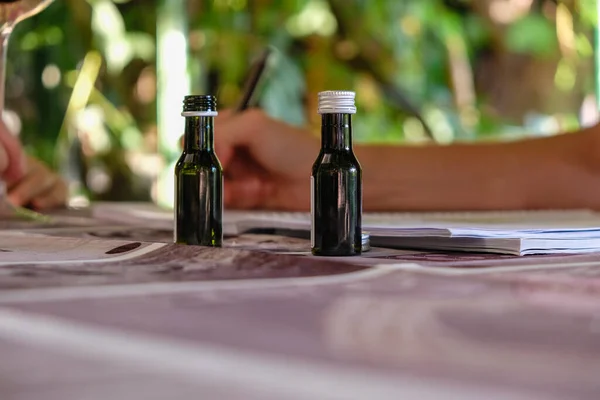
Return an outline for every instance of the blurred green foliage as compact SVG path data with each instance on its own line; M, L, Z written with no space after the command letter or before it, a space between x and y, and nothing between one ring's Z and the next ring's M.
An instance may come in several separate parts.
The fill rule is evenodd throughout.
M553 133L580 125L582 104L595 91L593 32L597 23L595 0L477 0L190 0L178 11L188 19L189 72L193 91L217 93L221 108L232 106L238 99L249 62L268 44L278 49L276 61L261 92L258 104L273 116L316 131L319 121L316 112L316 92L331 89L356 90L359 113L354 122L358 142L420 143L428 140L422 121L426 123L438 144L462 140L498 139ZM45 12L20 24L14 32L9 50L7 107L21 117L21 137L29 152L61 169L70 180L79 181L81 191L94 199L148 199L151 185L165 161L156 156L157 136L156 66L157 20L164 17L156 8L170 0L57 0ZM87 56L92 67L95 53L101 59L93 90L78 109L73 87L84 80L82 67ZM69 103L75 112L66 113Z

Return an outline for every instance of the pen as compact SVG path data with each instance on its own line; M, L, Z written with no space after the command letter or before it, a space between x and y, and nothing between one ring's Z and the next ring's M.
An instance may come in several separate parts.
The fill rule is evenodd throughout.
M243 111L250 107L255 92L261 79L264 75L269 57L272 51L268 46L261 54L258 59L253 62L248 76L245 82L242 96L235 108L233 112L238 113Z

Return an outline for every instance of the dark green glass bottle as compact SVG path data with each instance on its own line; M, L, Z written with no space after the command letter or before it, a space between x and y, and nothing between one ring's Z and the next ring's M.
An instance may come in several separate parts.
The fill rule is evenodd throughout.
M222 167L214 149L214 118L217 114L215 97L208 95L185 96L182 115L186 118L183 152L176 165L175 172L175 242L182 244L220 247L222 245L223 181Z
M352 134L351 115L355 113L354 92L342 91L327 91L319 93L319 112L322 116L321 136L322 140L321 150L312 168L311 183L311 202L312 224L311 238L313 254L323 256L347 256L360 255L362 246L362 169L352 150Z

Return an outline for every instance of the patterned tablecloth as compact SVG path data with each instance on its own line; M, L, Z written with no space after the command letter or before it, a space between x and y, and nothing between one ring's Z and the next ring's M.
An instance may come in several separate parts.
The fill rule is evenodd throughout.
M524 257L382 249L375 248L361 258L323 258L310 256L308 241L297 238L248 234L227 238L224 249L172 245L172 231L136 224L121 225L93 219L84 214L59 218L52 224L0 224L0 399L113 399L600 399L600 254Z

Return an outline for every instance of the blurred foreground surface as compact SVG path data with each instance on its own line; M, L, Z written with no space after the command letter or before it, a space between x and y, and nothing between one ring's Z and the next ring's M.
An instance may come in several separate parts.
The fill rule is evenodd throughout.
M78 213L57 218L52 225L3 226L0 234L0 348L4 356L0 368L0 397L4 399L165 399L213 398L234 399L390 399L407 398L484 399L597 399L600 392L600 326L598 310L600 287L600 254L522 257L470 254L451 254L375 249L358 259L325 259L308 256L309 243L303 239L253 234L228 237L224 249L172 245L172 231L139 224L120 225Z

